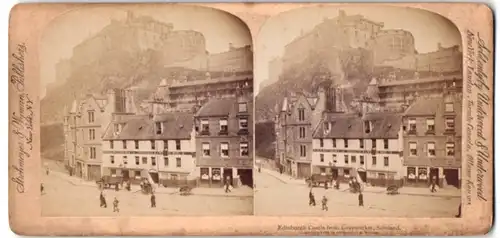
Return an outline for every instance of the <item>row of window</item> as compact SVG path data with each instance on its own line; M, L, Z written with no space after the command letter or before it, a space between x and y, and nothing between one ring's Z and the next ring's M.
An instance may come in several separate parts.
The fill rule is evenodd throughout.
M241 142L239 146L239 153L241 157L245 157L249 156L249 146L248 142ZM220 150L220 157L226 158L229 157L229 143L225 142L222 143L221 142L219 146ZM202 151L203 157L209 157L211 156L211 152L210 143L206 142L205 142L203 143L202 144Z
M353 163L357 163L357 156L355 155L351 155L350 158L350 163L355 164ZM360 165L364 165L365 163L365 159L364 155L360 155L359 158L359 163ZM389 158L390 157L386 156L384 158L383 156L384 162L384 166L389 166ZM377 164L377 158L376 156L372 156L372 166L378 165ZM349 155L344 155L344 162L346 165L349 164ZM332 160L334 164L337 163L337 156L336 154L332 154ZM325 156L324 154L320 154L320 162L325 162Z
M446 119L445 117L445 131L450 131L450 132L455 130L455 119L451 117L447 117ZM426 121L426 132L435 132L435 119L433 118L427 118ZM417 131L416 120L415 118L411 118L408 120L409 132L411 134L416 134Z
M383 148L385 149L389 149L389 140L387 139L383 139ZM359 144L358 145L361 149L365 148L364 142L366 142L362 139L358 139ZM371 139L371 143L372 149L376 149L376 139ZM345 148L349 148L348 139L343 139L344 147ZM332 141L333 148L336 148L337 146L337 139L331 139ZM320 146L321 148L324 147L324 140L326 139L319 139Z
M175 140L175 146L176 150L181 150L181 141L179 140ZM156 150L156 141L154 140L150 140L150 147L152 150ZM168 150L168 140L163 140L163 145L165 150ZM122 149L127 149L127 142L126 140L122 140ZM134 140L135 149L139 149L139 140ZM111 140L109 141L110 149L114 149L114 142L115 141Z
M221 133L227 133L228 131L228 120L224 118L219 120L219 129ZM238 119L239 123L239 130L242 131L247 131L248 129L248 119L246 118L240 118ZM210 128L209 127L208 119L202 119L201 122L201 128L202 132L208 133Z
M434 142L428 142L427 141L425 150L428 157L435 157L436 155L436 143ZM447 142L445 146L446 157L447 156L454 156L455 154L455 143L453 142ZM409 155L412 156L418 156L417 143L418 142L409 142Z
M157 164L156 157L151 157L149 161L148 162L148 157L142 157L142 161L141 162L140 158L139 156L135 156L135 165L140 165L141 163L142 162L142 165L146 165L151 164L149 165L156 166ZM182 161L180 157L177 157L175 160L176 164L174 165L178 168L180 168L182 165ZM163 157L163 163L165 167L168 167L170 163L169 162L169 158L167 157ZM128 164L128 160L127 156L123 156L122 159L124 165L126 165ZM111 164L115 164L115 156L110 156L110 162Z

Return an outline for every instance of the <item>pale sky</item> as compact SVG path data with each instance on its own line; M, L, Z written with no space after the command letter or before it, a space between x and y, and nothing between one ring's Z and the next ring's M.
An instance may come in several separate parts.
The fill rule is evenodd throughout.
M73 47L98 32L104 27L110 23L112 18L118 20L126 18L126 11L132 7L125 5L120 6L106 6L86 7L76 10L71 11L55 19L45 30L40 42L41 86L41 97L45 97L45 86L49 83L55 81L55 64L61 59L66 59L71 57ZM224 12L208 8L189 6L181 6L171 5L169 6L133 5L133 11L136 16L150 16L159 21L167 23L173 23L175 30L193 30L198 31L204 34L206 41L206 48L211 53L217 53L229 50L229 43L233 43L237 47L251 44L252 41L250 33L245 25L237 18Z
M403 29L411 32L415 39L415 44L416 50L420 53L435 51L439 42L445 47L456 45L461 45L460 31L449 21L439 15L427 11L408 8L394 7L311 7L288 11L268 19L261 28L254 45L255 59L254 69L255 71L254 84L255 91L254 95L257 95L260 85L263 81L268 79L269 67L269 62L276 57L281 57L284 50L284 46L300 35L301 29L305 33L311 30L325 18L332 18L337 16L340 9L345 10L346 15L353 15L360 14L373 21L384 22L384 29Z

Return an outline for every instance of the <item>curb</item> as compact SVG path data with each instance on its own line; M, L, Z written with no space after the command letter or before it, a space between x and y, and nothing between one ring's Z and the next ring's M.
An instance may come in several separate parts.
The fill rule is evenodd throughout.
M424 194L407 192L403 192L398 194L401 195L418 196L431 197L450 198L461 198L461 195L449 195L429 194ZM271 173L265 169L263 169L267 174L275 178L283 183L287 184L306 185L305 183L303 184L295 183L291 183L282 178ZM368 191L364 190L363 192L368 193L377 193L382 194L380 193L385 193L385 191ZM349 192L344 190L343 190L340 192Z
M190 195L198 196L217 197L235 197L248 198L252 198L253 196L254 195L249 195L229 194L210 194L198 193L194 192ZM80 183L72 181L69 179L65 178L59 174L56 176L74 186L82 186L93 187L97 189L97 186L92 184L84 183L80 182ZM165 194L172 195L179 194L178 190L173 192L156 192L154 193L161 194ZM129 191L132 193L140 192L140 190L135 190L137 191Z

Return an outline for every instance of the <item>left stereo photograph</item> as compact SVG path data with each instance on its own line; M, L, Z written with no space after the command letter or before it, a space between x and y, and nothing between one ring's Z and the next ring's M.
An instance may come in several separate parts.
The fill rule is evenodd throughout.
M110 5L90 5L59 15L46 26L40 37L40 129L41 167L40 196L42 216L51 217L140 216L210 216L253 215L253 60L252 39L247 26L238 18L222 11L203 7L182 5L144 6Z

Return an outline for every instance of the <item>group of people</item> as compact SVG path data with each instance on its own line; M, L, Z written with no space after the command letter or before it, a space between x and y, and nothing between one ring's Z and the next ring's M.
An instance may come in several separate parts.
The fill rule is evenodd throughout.
M107 208L107 204L106 199L104 195L101 190L100 197L100 207L103 208ZM116 196L115 198L114 196L113 205L113 212L120 212L119 205L119 201ZM151 193L150 201L151 207L151 208L155 208L156 206L156 198L154 193Z
M363 207L364 207L364 199L363 194L361 191L359 182L358 182L355 180L354 179L351 186L355 187L358 189L356 190L358 193L358 206ZM309 194L309 206L316 206L315 196L314 195L311 187ZM322 205L322 210L324 211L328 211L328 207L327 202L328 204L328 199L324 194L321 201ZM337 180L335 185L333 186L338 189L339 185L338 184L338 180ZM325 190L328 188L326 184L328 183L325 183Z
M104 195L101 190L100 197L100 207L103 208L107 208L107 204L106 199ZM113 207L113 212L119 212L119 202L117 198L115 197L114 196Z

